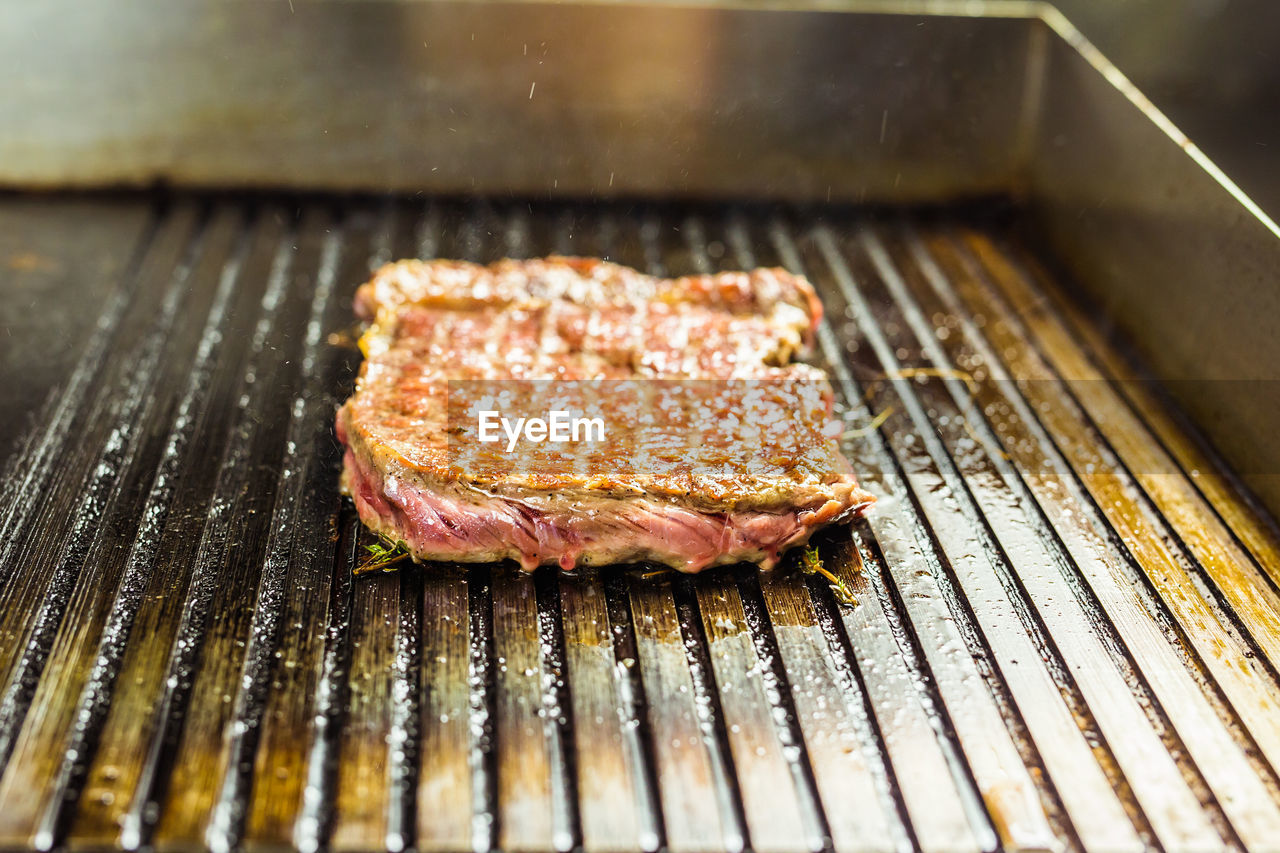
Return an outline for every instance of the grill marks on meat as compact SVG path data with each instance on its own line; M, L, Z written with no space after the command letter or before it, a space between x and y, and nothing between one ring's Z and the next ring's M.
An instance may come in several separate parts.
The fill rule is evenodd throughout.
M371 321L384 311L393 313L406 304L460 310L499 308L515 304L556 302L591 307L661 304L702 305L738 314L766 315L783 306L795 307L804 317L821 317L821 306L811 286L802 279L775 268L668 279L655 278L626 267L594 259L555 256L524 261L502 260L486 267L463 261L429 261L409 260L383 266L356 294L356 314Z
M830 434L831 389L823 372L790 359L809 342L822 310L809 283L778 269L662 280L598 260L552 257L482 266L458 261L405 261L383 267L357 294L356 311L372 324L360 343L367 356L356 392L338 412L338 435L346 446L343 481L367 526L408 546L417 558L464 561L517 560L527 569L553 562L562 567L647 560L688 571L747 559L770 567L785 548L802 543L820 526L850 517L870 504ZM505 442L481 443L475 433L475 414L496 396L519 399L519 415L542 414L555 409L605 417L608 435L602 443L522 443L510 453Z

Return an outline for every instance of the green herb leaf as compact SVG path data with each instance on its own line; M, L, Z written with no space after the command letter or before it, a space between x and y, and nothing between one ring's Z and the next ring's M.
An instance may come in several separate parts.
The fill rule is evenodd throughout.
M842 605L850 607L855 607L859 604L857 599L847 585L842 579L837 578L835 583L831 584L830 588L837 602Z
M365 546L371 556L354 569L354 574L362 574L379 570L386 570L391 566L410 556L410 552L405 544L380 537L379 542Z
M834 597L839 604L852 607L857 606L858 602L856 597L843 579L828 570L824 566L817 548L810 546L801 554L800 568L805 575L820 575L828 581Z

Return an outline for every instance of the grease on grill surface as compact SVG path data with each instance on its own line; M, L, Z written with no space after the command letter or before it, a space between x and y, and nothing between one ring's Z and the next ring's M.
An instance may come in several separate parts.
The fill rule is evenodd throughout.
M101 323L4 472L0 510L0 846L331 849L785 851L1096 849L1267 847L1278 837L1277 534L1145 385L1101 379L1136 376L996 221L887 220L825 212L822 222L757 211L247 201L194 199L119 220L119 241L137 243L135 263L114 282ZM663 275L774 263L811 276L832 315L817 336L849 429L843 447L879 504L872 515L816 546L826 577L803 574L797 554L775 573L525 575L492 566L350 577L373 543L331 488L339 463L329 418L352 384L358 353L327 340L347 326L351 285L391 256L525 257L554 251L606 256ZM110 218L138 203L98 200L97 215ZM845 586L858 606L840 606L830 584Z

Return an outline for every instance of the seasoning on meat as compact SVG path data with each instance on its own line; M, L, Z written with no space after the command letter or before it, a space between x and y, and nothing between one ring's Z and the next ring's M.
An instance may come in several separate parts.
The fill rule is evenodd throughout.
M563 567L649 560L688 572L742 560L772 567L786 548L805 543L817 528L852 517L871 504L835 443L831 388L823 371L791 359L808 345L822 309L808 281L775 268L663 280L596 259L551 257L483 266L459 261L405 261L385 266L356 293L356 312L372 324L360 342L366 357L355 393L339 410L336 430L346 447L343 482L365 524L420 559L463 561L515 560L528 570L549 562Z

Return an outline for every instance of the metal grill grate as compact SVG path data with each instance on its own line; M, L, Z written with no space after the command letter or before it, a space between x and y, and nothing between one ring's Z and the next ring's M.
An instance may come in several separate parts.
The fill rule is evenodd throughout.
M1280 593L1280 535L1114 348L1055 291L1033 256L1000 223L962 213L902 219L828 210L816 215L753 209L183 198L153 208L150 224L99 203L138 244L68 374L6 465L0 510L0 846L478 850L846 851L1271 847L1280 836ZM859 604L841 607L824 584L795 573L523 575L506 567L443 567L351 578L367 536L335 489L339 459L331 413L351 387L359 355L337 341L351 323L350 298L371 267L399 255L492 259L553 252L600 255L664 275L775 263L810 275L828 308L818 354L844 399L848 455L879 503L871 516L822 539L824 563L852 587Z

